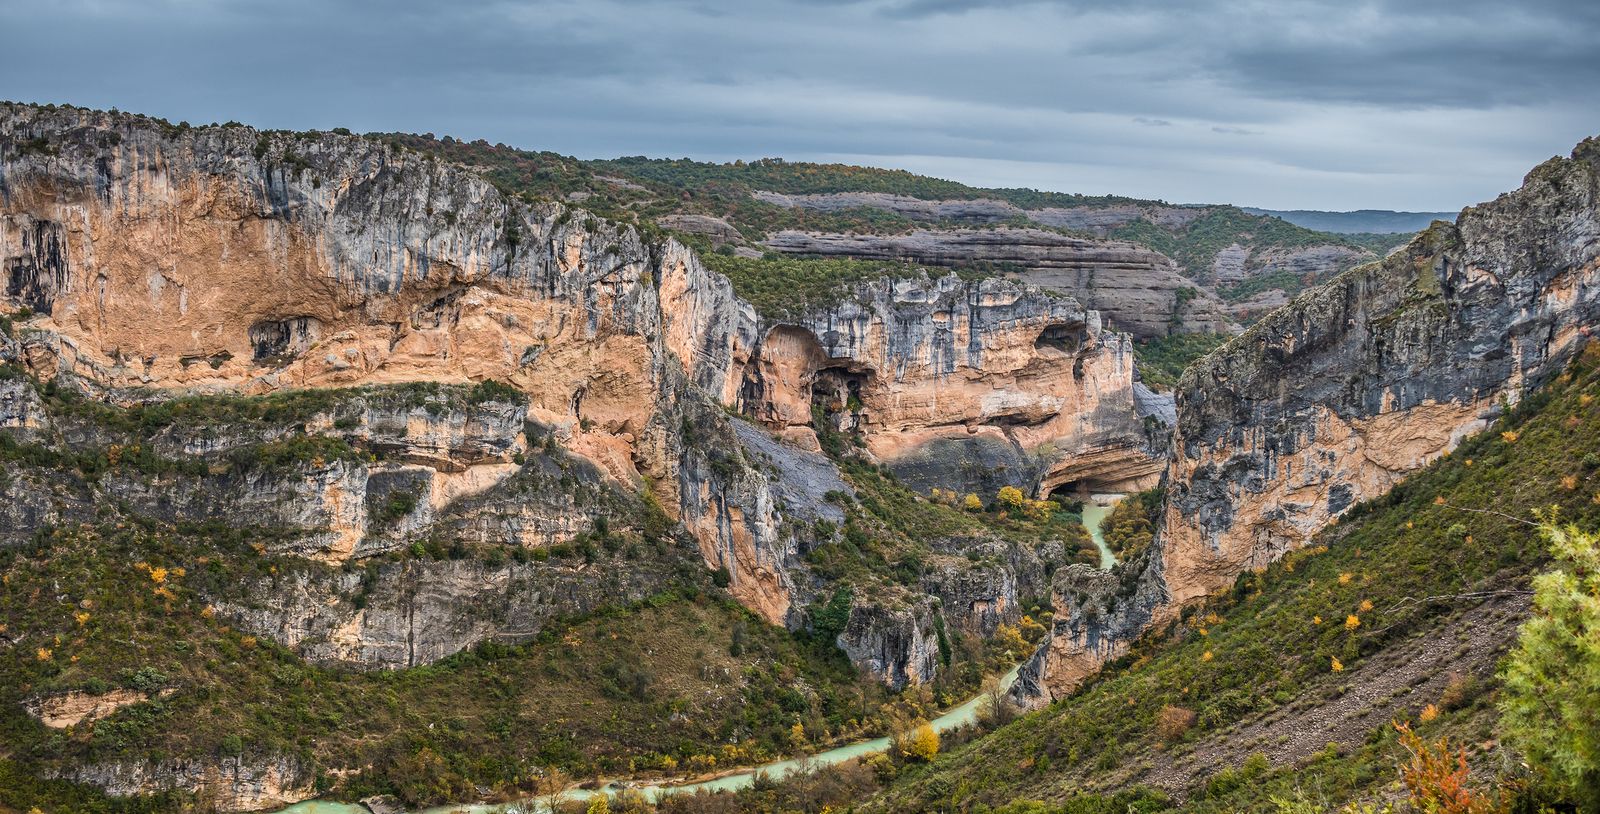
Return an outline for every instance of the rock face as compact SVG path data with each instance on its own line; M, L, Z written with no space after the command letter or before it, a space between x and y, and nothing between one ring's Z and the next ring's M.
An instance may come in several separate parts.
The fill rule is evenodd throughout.
M1031 253L1026 244L1038 242L1037 229L1001 229L1007 239L1017 239L1021 245L1014 250L980 249L991 263L1017 262L1034 270L1035 282L1068 291L1089 307L1101 310L1119 327L1145 339L1174 332L1167 320L1175 303L1172 292L1195 286L1207 297L1205 302L1183 304L1197 327L1177 327L1178 332L1213 331L1206 323L1221 324L1267 311L1267 301L1222 305L1211 295L1256 278L1286 274L1319 280L1377 257L1369 251L1338 241L1287 246L1255 246L1247 225L1236 243L1181 261L1145 250L1159 262L1107 260L1104 254L1126 243L1089 241L1103 251L1080 251L1079 263L1061 263L1068 253L1059 248L1051 250L1056 256L1042 268L1030 261L1004 258ZM1026 209L1000 199L928 200L883 193L858 192L794 195L757 191L752 196L767 204L836 213L873 208L937 225L938 230L958 236L972 226L1031 223L1098 238L1127 233L1115 231L1138 223L1159 232L1179 233L1218 208L1199 206L1170 206L1145 202L1089 203L1079 206ZM917 258L923 263L940 263L941 247L924 246ZM771 247L783 250L796 238L781 236ZM1282 289L1266 289L1286 301ZM916 242L933 243L924 237Z
M509 563L497 566L448 560L437 562L410 561L378 565L366 574L313 569L281 575L247 587L242 600L218 602L216 606L252 634L271 637L311 661L371 668L395 669L430 664L486 640L520 642L533 638L553 617L591 612L605 606L637 602L671 583L672 562L615 562L605 571L578 563Z
M1030 666L1030 679L1041 696L1058 695L1121 649L1148 623L1168 618L1175 607L1229 585L1240 572L1267 564L1300 545L1355 502L1375 497L1458 442L1562 369L1600 321L1600 140L1580 143L1569 159L1554 159L1531 171L1521 189L1463 212L1455 224L1437 224L1401 251L1309 291L1185 373L1177 391L1178 419L1172 462L1166 476L1168 500L1155 554L1137 580L1134 598L1109 615L1063 614L1051 639Z
M987 264L1013 270L1010 275L1025 282L1065 292L1089 308L1101 312L1117 329L1128 331L1141 338L1161 337L1177 332L1226 333L1236 328L1219 300L1184 277L1169 258L1133 243L1084 239L1037 229L998 228L988 229L920 230L903 235L862 235L781 231L767 239L769 249L786 253L903 261L939 266L969 267Z
M855 663L885 678L890 687L895 689L932 680L937 670L940 657L940 647L932 600L925 599L910 607L890 609L878 604L856 604L851 607L846 628L837 638L837 644Z
M757 190L751 196L765 203L828 212L867 208L889 211L914 220L941 221L974 224L993 224L1024 218L1040 225L1079 230L1111 229L1141 220L1168 227L1187 225L1203 212L1201 208L1134 204L1024 209L1004 200L981 198L961 200L928 200L886 193L852 192L793 195Z
M645 241L638 232L561 205L510 200L473 173L376 140L333 134L271 134L243 127L176 128L127 114L0 105L0 268L10 312L25 307L2 361L95 399L131 403L191 392L222 394L503 381L521 395L460 401L364 395L282 425L166 433L150 441L161 455L198 458L217 473L152 477L114 472L94 484L45 470L3 483L6 542L47 524L91 521L98 500L163 519L240 517L293 530L266 543L310 561L305 570L218 603L250 629L287 643L309 658L382 668L426 663L486 638L525 638L553 613L574 613L658 587L660 574L636 563L614 579L525 563L478 570L446 563L358 565L438 536L529 551L564 545L620 504L635 513L647 498L690 534L706 567L727 571L730 593L773 624L807 625L805 607L825 589L803 564L820 524L843 519L825 496L850 491L819 447L812 423L859 434L869 453L923 488L1129 489L1154 481L1162 465L1134 397L1132 348L1091 306L1020 281L948 278L869 282L837 305L785 324L768 323L680 243ZM888 615L863 633L886 680L926 680L926 614ZM110 443L83 424L52 428L32 389L0 380L0 423L12 434L43 433L59 444ZM954 626L984 629L1016 613L1019 574L990 573L990 589L940 587L964 605ZM341 440L361 455L295 459L280 467L232 466L230 454L308 435ZM1160 255L1084 241L1036 246L1041 257L1099 251L1107 263L1162 265ZM585 463L577 489L549 469L568 452ZM560 444L562 456L534 454L544 441ZM450 607L462 593L478 597L472 608ZM712 222L682 225L733 237ZM730 407L755 418L755 426L726 415Z
M112 715L119 709L148 701L151 697L149 693L130 689L114 689L100 694L76 691L51 695L34 699L28 706L28 711L46 726L55 729L63 729Z
M1095 488L1129 489L1154 480L1162 464L1147 447L1133 399L1134 359L1128 337L1102 329L1098 314L1069 299L998 279L967 283L951 275L937 280L881 280L863 285L844 303L793 323L772 326L753 349L742 393L745 408L777 433L805 439L817 414L835 428L860 433L869 451L921 492L937 487L989 495L1005 484L1043 493L1071 481L1093 479ZM1081 472L1085 463L1109 455L1118 463Z
M142 762L109 762L80 767L60 775L64 779L99 787L111 796L128 797L180 790L189 792L209 809L220 811L255 811L281 808L316 796L314 773L299 761L288 757L258 758L239 756L206 761L176 759Z
M707 215L683 214L675 214L658 217L657 224L668 229L709 237L715 245L739 241L742 237L737 229L725 220Z
M1329 274L1348 268L1361 261L1374 258L1371 253L1348 246L1330 245L1295 248L1273 248L1257 251L1235 243L1218 252L1211 268L1214 284L1223 288L1237 285L1253 277L1281 274L1292 274L1299 277L1325 278Z

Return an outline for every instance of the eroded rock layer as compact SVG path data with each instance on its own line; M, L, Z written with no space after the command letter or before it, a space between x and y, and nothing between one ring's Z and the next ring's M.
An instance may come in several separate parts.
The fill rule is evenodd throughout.
M1181 331L1222 333L1237 329L1220 302L1212 293L1198 289L1167 256L1129 242L1085 239L1039 229L997 228L983 229L920 230L902 235L841 234L782 231L768 238L767 246L775 251L797 254L905 261L938 266L971 267L986 264L1005 269L1021 281L1065 292L1086 306L1102 313L1116 328L1146 339Z
M1186 372L1178 388L1178 424L1166 479L1168 499L1157 546L1141 574L1125 574L1124 585L1057 583L1059 613L1053 636L1030 665L1024 688L1044 698L1061 694L1127 645L1144 627L1167 618L1175 607L1228 586L1242 571L1263 566L1304 543L1348 507L1383 493L1404 477L1442 454L1557 372L1594 332L1600 316L1600 140L1581 143L1569 158L1553 159L1530 172L1521 189L1462 212L1456 224L1439 224L1384 261L1353 270L1298 298Z

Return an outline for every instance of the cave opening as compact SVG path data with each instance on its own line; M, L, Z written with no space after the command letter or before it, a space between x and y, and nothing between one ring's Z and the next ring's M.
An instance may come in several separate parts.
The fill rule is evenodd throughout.
M1046 499L1053 501L1062 506L1065 511L1072 513L1078 513L1089 500L1092 492L1090 487L1091 481L1082 479L1064 482L1050 489Z
M1056 323L1046 326L1035 340L1035 349L1043 352L1052 351L1067 355L1076 355L1081 348L1085 338L1085 325L1081 323Z
M814 415L826 421L833 430L847 431L858 429L866 416L865 394L870 391L873 375L871 369L857 369L840 365L821 368L815 373L811 386L811 401Z

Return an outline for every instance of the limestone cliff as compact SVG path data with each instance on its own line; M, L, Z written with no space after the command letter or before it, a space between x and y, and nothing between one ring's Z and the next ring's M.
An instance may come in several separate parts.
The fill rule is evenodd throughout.
M852 191L812 194L784 194L757 190L752 196L763 203L845 216L871 208L923 223L950 243L970 242L971 227L1034 224L1091 239L1065 243L1042 237L1040 228L1001 229L1002 239L1014 246L981 245L952 252L923 232L864 241L859 235L813 235L807 252L836 253L853 247L869 257L888 249L915 249L922 263L969 262L1017 263L1031 268L1030 280L1063 289L1143 339L1176 330L1209 332L1232 319L1246 319L1287 302L1286 290L1298 290L1299 284L1284 280L1315 281L1376 258L1372 252L1336 236L1300 229L1226 206L1174 206L1148 201L1084 201L1081 205L1028 208L992 196L936 201L883 193ZM1185 303L1180 318L1194 320L1194 327L1170 319L1175 292L1196 286L1202 299ZM1241 292L1222 304L1214 297L1256 279L1266 288L1246 298ZM806 244L793 233L778 233L768 245L790 252ZM1154 248L1133 252L1118 236ZM1050 244L1048 251L1032 244Z
M1300 545L1354 503L1378 496L1413 471L1442 454L1562 369L1600 321L1600 140L1580 143L1570 158L1553 159L1530 172L1521 189L1462 212L1455 224L1437 224L1403 250L1305 293L1187 371L1177 391L1178 423L1166 481L1168 500L1157 546L1141 574L1125 574L1121 603L1071 582L1057 582L1060 612L1052 638L1031 663L1025 687L1042 696L1058 695L1119 651L1148 624L1165 620L1180 605L1228 586L1240 572L1263 566Z
M1152 481L1162 467L1135 401L1130 343L1079 302L1017 281L948 278L868 282L841 303L782 325L765 321L687 248L561 205L510 198L472 172L376 139L330 133L271 133L240 126L186 128L125 114L7 104L0 108L0 269L16 324L9 359L37 379L124 405L191 393L247 393L499 380L521 395L448 402L367 397L278 426L156 438L162 453L223 465L230 451L306 435L336 439L361 453L168 481L113 474L96 485L41 471L31 487L12 481L5 513L14 532L92 517L97 500L116 500L161 518L236 516L302 530L271 544L319 563L306 575L258 587L276 599L225 604L245 624L314 658L385 667L424 663L486 638L527 636L552 612L576 612L659 585L647 575L617 584L510 565L482 571L440 566L380 568L365 582L382 590L356 603L360 585L330 568L399 550L435 535L530 550L555 547L590 529L600 509L575 505L568 486L539 501L521 497L550 461L531 453L535 433L591 464L596 476L621 495L643 490L692 536L707 567L727 570L730 593L774 624L806 625L804 607L823 589L803 565L819 521L840 519L824 495L849 490L817 447L811 421L859 435L868 452L919 485L991 491L997 486L1127 488ZM17 434L49 430L30 389L4 383L0 419ZM995 575L991 610L961 613L1015 618L1017 575ZM441 597L481 589L483 606L460 613ZM725 412L743 411L789 446ZM76 426L54 428L53 443L73 443ZM563 600L529 603L528 592Z
M765 244L774 251L797 254L911 261L936 266L975 266L985 264L1012 269L1011 274L1019 280L1065 292L1092 309L1098 310L1117 328L1143 338L1165 336L1175 331L1220 333L1236 329L1220 301L1184 277L1169 257L1130 242L1085 239L1039 229L1000 228L988 229L917 230L903 235L835 234L782 231L770 237Z
M814 412L837 429L861 434L869 451L922 491L940 487L988 495L1004 484L1044 493L1064 483L1092 479L1094 488L1113 492L1153 481L1161 465L1148 448L1134 402L1134 359L1128 337L1103 329L1098 314L1071 300L998 279L966 282L952 276L936 280L881 280L863 285L840 305L768 329L753 349L742 395L746 409L775 431L814 448ZM1088 471L1085 463L1096 458L1113 458L1117 465Z
M1204 210L1194 207L1132 202L1102 206L1052 207L1025 209L1010 202L993 198L946 200L926 200L903 195L869 192L849 192L791 195L766 191L755 191L752 197L769 204L828 212L838 212L863 208L880 209L922 221L948 221L973 224L995 224L1023 218L1041 225L1078 230L1093 230L1113 228L1143 220L1165 227L1183 226L1195 220Z

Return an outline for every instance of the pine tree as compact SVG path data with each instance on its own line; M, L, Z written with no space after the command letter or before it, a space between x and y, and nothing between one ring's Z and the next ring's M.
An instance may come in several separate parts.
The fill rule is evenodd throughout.
M1518 646L1508 659L1504 673L1505 689L1501 703L1502 723L1508 741L1525 755L1528 761L1583 810L1600 813L1600 537L1579 531L1575 526L1558 527L1550 522L1541 527L1559 567L1534 579L1534 617L1521 628Z

